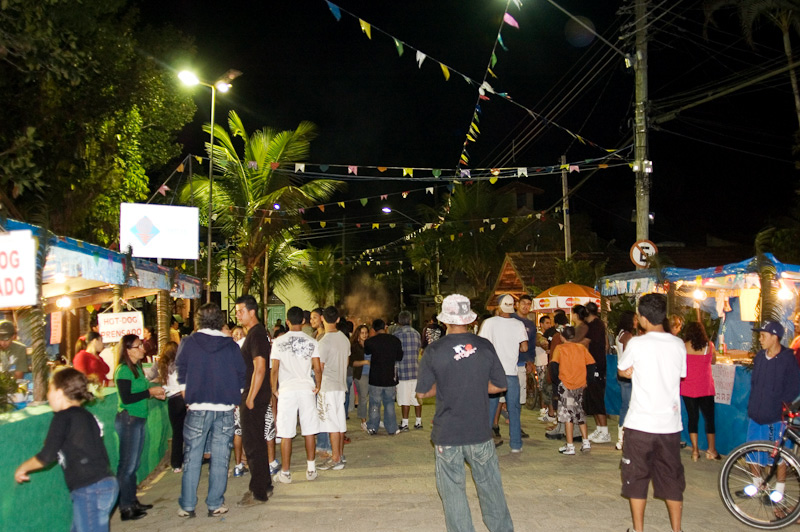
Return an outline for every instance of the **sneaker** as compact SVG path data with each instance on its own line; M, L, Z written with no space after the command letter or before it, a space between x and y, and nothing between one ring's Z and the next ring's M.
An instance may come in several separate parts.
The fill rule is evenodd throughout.
M345 468L345 466L344 457L342 456L340 460L340 461L334 463L334 464L332 468L334 470L341 470Z
M252 492L248 490L243 496L241 500L237 502L236 506L242 508L249 507L266 503L266 500L260 500L255 497ZM210 510L209 513L210 516Z
M538 418L539 421L546 423L556 422L557 418L556 417L552 417L546 414Z
M181 509L178 510L177 514L179 517L186 518L195 518L197 513L193 510L188 511L181 508Z
M521 438L529 438L529 434L524 431L525 430L520 430L521 434Z
M368 434L373 436L377 434L377 431L373 429L367 429L367 432Z
M590 441L586 440L582 442L581 448L581 452L590 452L591 450L591 445Z
M228 512L228 508L224 506L220 506L214 510L208 510L208 517L215 517L223 515L227 513Z
M276 460L275 460L269 464L269 469L270 475L274 475L281 471L281 463Z
M575 449L573 444L566 444L564 445L558 449L558 452L565 455L575 455Z
M509 414L507 410L508 409L501 409L501 416L507 420L509 419Z
M290 471L282 471L273 476L273 481L277 483L292 484L292 477Z
M360 425L361 430L365 431L363 432L368 432L368 430L366 422L362 421Z
M597 427L593 432L589 433L588 438L590 439L598 435L600 431L599 430Z
M512 448L511 450L511 454L512 453L518 454L522 452L522 449L520 448L516 449Z
M498 438L494 438L494 443L496 448L501 446L504 442L502 439Z
M242 463L238 463L234 468L233 472L233 476L237 478L243 476L249 472L249 469Z
M178 467L179 468L173 468L173 473L177 474L182 472L182 468Z
M539 412L539 416L541 417L547 415L548 413L549 412L547 408L541 408Z
M318 478L318 472L316 470L306 471L306 477L307 481L312 481Z
M384 423L385 422L381 421L379 423L379 428L385 428Z
M341 460L343 463L347 463L347 462L346 458L344 454L341 455Z
M321 464L317 466L317 468L324 471L332 469L337 462L336 462L331 458L329 458Z
M495 437L498 438L500 437L500 433L499 426L496 425L492 427L493 432Z
M611 443L611 438L609 433L605 432L606 433L599 433L588 438L590 442L595 443Z
M417 423L414 425L414 429L423 429L423 427L421 423Z
M399 427L399 432L408 432L409 430L409 429L408 425L403 425Z

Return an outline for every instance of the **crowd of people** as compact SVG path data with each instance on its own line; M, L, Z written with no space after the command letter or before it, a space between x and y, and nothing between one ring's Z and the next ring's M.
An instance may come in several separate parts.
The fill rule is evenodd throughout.
M702 323L667 315L666 297L657 293L641 296L636 311L622 311L610 336L595 304L589 303L539 318L538 325L530 320L531 297L499 296L495 315L478 318L466 297L454 293L443 300L441 313L431 317L420 333L411 326L412 314L404 310L390 327L382 318L355 327L334 307L305 311L293 306L269 333L259 318L257 301L250 295L236 300L237 325L227 323L223 312L214 304L201 305L194 318L195 332L167 342L148 373L143 366L149 339L126 334L117 345L113 381L119 393L115 427L120 441L118 470L112 475L99 424L81 405L92 398L89 381L108 382L109 367L100 355L105 345L97 331L88 332L71 366L53 372L47 396L55 414L41 452L18 466L16 481L28 481L30 472L45 467L59 457L73 501L75 530L107 529L110 511L117 505L123 520L142 519L152 506L136 499L136 482L150 400L166 400L173 434L170 462L174 474L182 474L177 516L195 518L201 467L208 462L209 485L205 501L209 518L224 515L228 477L250 476L248 489L236 506L244 508L268 502L276 483L292 484L292 443L299 425L306 453L306 481L315 481L321 471L337 471L346 467L347 419L352 398L361 429L372 436L384 429L389 436L423 428L421 398L437 397L431 434L436 462L436 480L448 530L469 530L473 526L464 488L465 462L469 464L481 503L484 522L491 531L514 530L504 495L495 448L503 444L499 419L507 416L510 452L519 454L528 435L521 426L521 408L528 400L527 386L533 383L540 422L556 422L545 431L548 438L566 440L557 450L563 455L590 452L593 444L612 444L604 401L607 353L618 353L617 376L622 394L617 449L621 450L622 495L629 499L634 532L643 530L645 504L651 480L655 497L665 499L673 532L679 532L685 483L680 455L682 426L680 400L687 409L692 461L701 457L698 441L699 412L703 414L708 444L705 459L716 460L712 366L717 355ZM793 352L780 344L784 332L781 324L769 322L758 328L763 349L755 356L750 401L748 439L774 439L780 435L780 405L798 396L800 381ZM588 434L586 416L594 416L596 431ZM0 342L7 332L0 321ZM229 467L233 447L234 465Z

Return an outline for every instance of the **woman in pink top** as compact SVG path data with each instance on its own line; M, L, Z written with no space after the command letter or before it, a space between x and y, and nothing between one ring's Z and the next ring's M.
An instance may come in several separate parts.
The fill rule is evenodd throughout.
M706 333L702 324L698 322L690 322L685 326L684 333L687 355L687 377L682 380L680 390L688 415L688 427L692 448L692 460L696 462L700 456L698 445L699 410L703 412L708 443L706 458L710 460L719 460L720 456L715 447L715 432L714 409L715 388L711 369L711 365L715 363L716 354L712 344L708 340Z

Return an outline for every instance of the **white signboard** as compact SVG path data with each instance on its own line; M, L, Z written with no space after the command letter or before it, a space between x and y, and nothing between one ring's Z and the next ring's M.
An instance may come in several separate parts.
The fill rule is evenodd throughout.
M130 245L133 250L133 256L149 258L198 259L199 241L199 210L193 207L123 203L120 206L120 250L125 253Z
M122 313L102 313L98 315L99 332L103 338L103 343L115 343L120 341L122 337L128 334L134 334L142 338L144 327L144 320L142 312L124 312Z
M736 366L729 364L716 364L712 366L712 374L714 382L716 395L715 396L715 403L730 405L733 391Z
M656 245L652 242L648 240L641 240L634 243L630 251L630 257L632 261L637 268L646 268L647 264L648 258L654 255L658 252Z
M36 270L36 246L35 241L30 230L21 230L0 234L0 308L13 308L36 305L37 301Z

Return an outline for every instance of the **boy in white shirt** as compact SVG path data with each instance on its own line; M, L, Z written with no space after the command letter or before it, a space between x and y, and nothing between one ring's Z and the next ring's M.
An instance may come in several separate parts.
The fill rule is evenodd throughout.
M329 432L333 456L318 467L322 470L342 470L345 466L343 454L344 435L346 431L346 416L344 408L348 360L350 353L350 342L345 334L336 328L339 321L339 311L331 305L323 310L322 319L326 333L319 342L319 351L322 374L321 388L318 395L317 406L322 431Z
M639 325L646 333L630 339L618 362L618 371L621 376L632 379L632 394L629 409L624 422L625 435L621 468L622 495L629 499L633 525L633 532L642 532L644 528L644 516L649 484L652 478L655 497L665 499L673 532L680 532L681 526L683 492L685 488L684 470L680 458L680 439L682 428L680 400L680 379L686 376L686 351L684 342L663 329L663 323L666 317L667 301L665 295L652 293L641 296L637 310Z
M316 395L320 388L322 375L317 341L302 332L303 312L301 308L294 306L287 311L286 320L290 330L273 341L271 357L272 364L271 375L272 392L278 398L277 437L282 439L281 446L282 470L274 476L274 481L288 484L292 482L290 470L292 447L292 441L296 433L297 420L299 415L301 430L304 437L307 457L307 480L311 481L317 478L315 459L315 436L320 430L316 404ZM315 378L311 377L313 367Z

